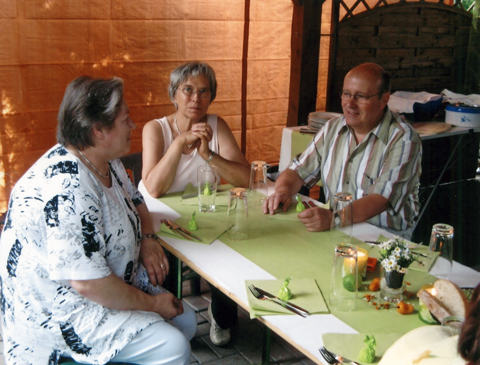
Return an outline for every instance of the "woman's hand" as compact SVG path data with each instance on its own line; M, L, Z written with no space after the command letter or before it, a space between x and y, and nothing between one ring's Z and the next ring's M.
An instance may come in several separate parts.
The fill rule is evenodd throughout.
M152 239L146 239L142 241L140 252L140 260L143 265L147 271L151 284L155 286L163 283L169 271L169 265L168 260L162 247L156 240Z
M179 315L183 314L184 308L181 300L170 293L162 293L154 296L155 302L153 311L161 315L165 319L169 320Z
M210 153L209 143L213 137L213 131L210 125L206 123L196 123L192 125L191 130L192 134L196 136L198 139L196 143L196 146L201 157L205 160L209 159Z

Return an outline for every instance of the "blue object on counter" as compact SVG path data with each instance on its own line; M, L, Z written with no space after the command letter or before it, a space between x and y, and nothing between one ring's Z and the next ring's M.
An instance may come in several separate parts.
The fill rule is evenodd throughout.
M446 117L445 122L456 126L465 127L480 127L480 107L466 106L455 106L449 104L446 108Z
M413 105L413 113L406 113L404 114L408 120L415 122L425 122L430 120L436 115L439 110L442 103L442 98L438 98L440 99L430 101L425 103L419 103L415 102Z

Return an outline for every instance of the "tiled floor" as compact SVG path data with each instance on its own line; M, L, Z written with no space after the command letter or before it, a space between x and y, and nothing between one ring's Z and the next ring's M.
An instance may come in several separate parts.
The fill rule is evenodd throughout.
M264 327L261 323L256 320L250 320L248 313L240 308L238 322L232 333L232 341L225 347L218 347L212 344L209 338L210 319L207 313L207 309L210 302L210 288L202 278L201 285L201 295L195 296L190 295L189 281L184 283L184 299L197 313L198 322L197 333L191 342L192 352L190 364L231 365L256 364L260 364L262 359L262 351L261 347L263 339ZM272 338L270 356L270 363L275 364L298 365L308 365L315 364L278 336L272 333ZM3 355L3 340L0 336L0 365L5 365L5 361Z
M264 325L256 320L250 320L248 313L239 307L239 313L237 326L233 330L231 342L225 347L218 347L212 344L209 338L210 319L207 313L207 309L210 302L210 290L207 284L202 279L201 292L201 296L191 296L188 283L184 283L184 300L196 310L199 321L196 334L191 342L192 348L192 354L190 364L230 364L234 365L239 364L260 364L262 359L262 351L261 347L263 342ZM309 365L314 363L303 355L284 340L278 336L272 333L272 338L270 356L270 364L276 364Z

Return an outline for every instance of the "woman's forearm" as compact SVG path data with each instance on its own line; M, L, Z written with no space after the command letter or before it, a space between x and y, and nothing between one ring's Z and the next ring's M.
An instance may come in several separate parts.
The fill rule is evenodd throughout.
M145 293L138 289L126 283L122 280L112 273L108 276L103 278L90 280L69 280L72 287L81 295L88 299L105 307L117 310L131 310L154 311L155 305L154 297Z

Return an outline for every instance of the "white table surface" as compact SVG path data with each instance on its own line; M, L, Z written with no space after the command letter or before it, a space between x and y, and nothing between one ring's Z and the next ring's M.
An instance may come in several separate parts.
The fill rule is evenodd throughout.
M208 245L172 238L161 237L175 251L173 253L204 278L223 292L236 301L239 305L248 310L248 303L245 280L252 280L277 279L270 274L218 240ZM319 364L325 363L317 349L322 346L322 334L334 332L343 333L358 333L354 329L330 314L318 314L303 318L299 316L284 315L266 316L258 319L312 360ZM176 220L180 215L159 200L152 197L148 194L142 182L140 182L139 189L143 195L152 217L155 231L160 231L160 218ZM463 287L475 287L480 281L480 273L458 263L454 263L452 281ZM364 223L354 225L353 235L362 240L375 240L382 234L387 237L392 237L392 234L372 225Z

